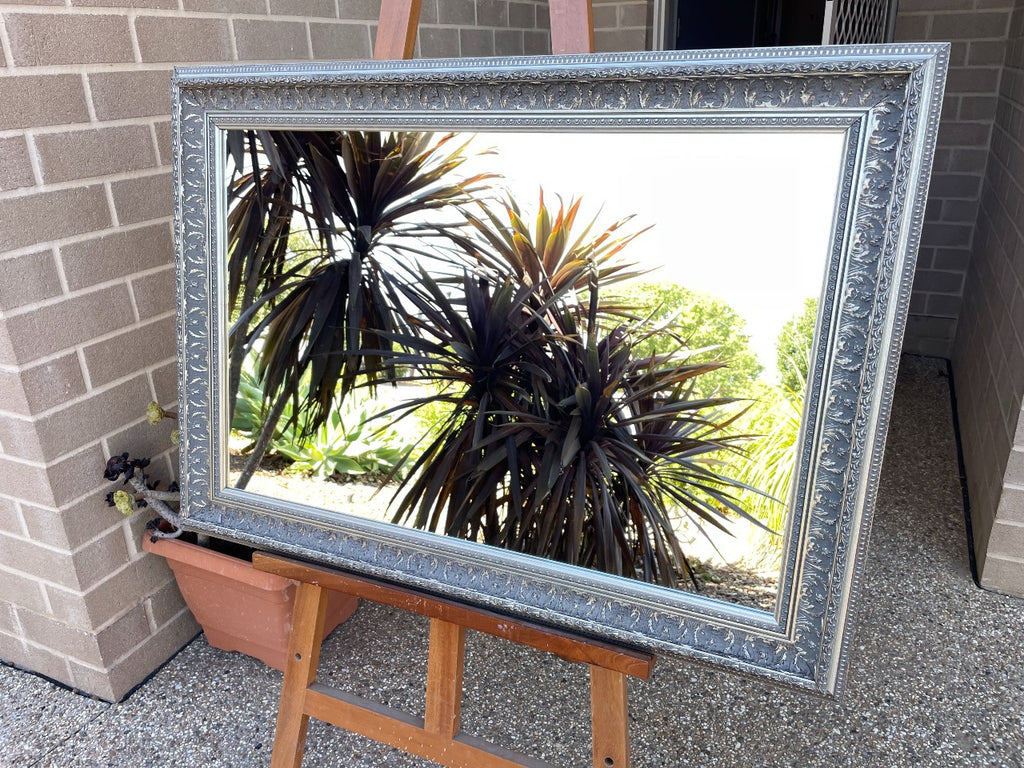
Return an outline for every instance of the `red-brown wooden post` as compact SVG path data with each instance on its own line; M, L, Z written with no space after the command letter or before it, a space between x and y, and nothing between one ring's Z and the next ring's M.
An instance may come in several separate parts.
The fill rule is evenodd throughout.
M421 0L382 0L381 8L373 56L375 60L412 59L421 7Z

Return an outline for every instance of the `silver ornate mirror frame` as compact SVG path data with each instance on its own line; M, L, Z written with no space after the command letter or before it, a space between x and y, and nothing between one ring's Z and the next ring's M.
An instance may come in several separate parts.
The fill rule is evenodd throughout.
M925 205L948 52L942 43L860 47L543 57L539 58L192 68L176 69L173 81L175 224L178 262L182 512L189 528L379 577L592 635L684 656L825 693L839 693L874 502ZM845 157L809 383L789 536L774 614L452 539L272 499L226 487L223 321L223 130L242 127L467 130L478 128L586 130L601 127L635 131L824 129L845 131Z

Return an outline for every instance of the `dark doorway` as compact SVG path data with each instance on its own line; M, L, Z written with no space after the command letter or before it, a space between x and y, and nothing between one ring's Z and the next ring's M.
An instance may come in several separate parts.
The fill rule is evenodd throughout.
M805 45L821 44L825 13L825 0L677 0L676 49L730 48Z

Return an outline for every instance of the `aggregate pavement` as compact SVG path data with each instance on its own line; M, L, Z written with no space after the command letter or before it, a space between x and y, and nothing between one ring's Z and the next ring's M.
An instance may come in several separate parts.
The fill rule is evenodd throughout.
M851 650L847 688L841 702L662 656L648 681L630 681L631 736L634 768L842 766L869 768L988 766L1024 768L1024 601L977 588L970 571L946 366L943 361L907 357L902 363ZM0 766L11 768L140 767L233 768L269 766L281 674L246 656L212 649L200 635L122 703L110 704L78 695L29 673L0 665ZM463 729L566 768L589 765L589 701L586 669L551 656L470 632L467 644ZM321 679L352 691L422 715L425 684L426 621L418 617L366 602L329 639L322 654ZM432 764L313 720L308 736L304 768L428 768Z

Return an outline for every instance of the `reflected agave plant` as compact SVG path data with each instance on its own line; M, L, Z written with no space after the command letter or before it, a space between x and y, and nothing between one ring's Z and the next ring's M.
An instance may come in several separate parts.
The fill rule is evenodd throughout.
M462 177L455 172L467 157L465 145L453 146L454 134L440 136L418 132L246 130L228 132L228 152L234 168L229 188L227 288L232 324L230 329L229 400L233 406L245 357L259 347L259 377L265 397L266 424L236 485L244 487L260 462L288 401L292 403L292 419L310 434L326 422L337 393L348 394L362 375L372 384L380 378L385 364L379 350L388 351L388 333L404 328L387 259L402 255L430 255L430 242L462 222L448 223L444 215L431 216L470 202L488 174ZM289 243L296 231L308 234L312 247L297 253Z
M657 333L679 338L673 329L643 319L626 321L601 305L600 286L629 274L628 267L612 259L635 235L619 235L620 224L591 235L592 222L575 238L572 231L578 204L550 212L541 201L536 229L527 229L516 207L506 205L507 222L489 210L474 220L475 234L459 242L481 269L464 272L457 286L442 283L421 269L397 287L411 309L409 323L412 333L391 335L399 350L393 362L414 371L413 379L432 383L451 408L399 488L393 522L673 587L682 575L697 584L674 529L678 510L700 522L722 527L731 513L750 518L735 501L742 485L720 473L722 452L737 451L744 438L727 433L739 410L730 398L705 399L695 395L694 381L721 363L687 364L684 354L636 355L634 350ZM427 396L396 407L394 412L405 416L437 398Z

